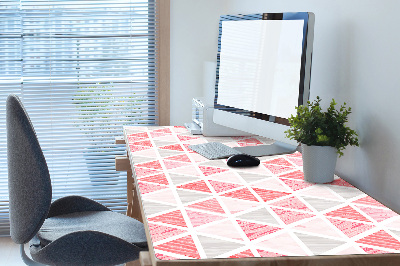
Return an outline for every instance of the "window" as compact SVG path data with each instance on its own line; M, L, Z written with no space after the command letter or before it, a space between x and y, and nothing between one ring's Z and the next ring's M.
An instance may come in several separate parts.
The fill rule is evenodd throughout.
M163 0L99 0L95 1L65 0L36 1L32 0L7 0L0 3L0 198L0 235L9 235L5 116L5 101L8 94L15 93L21 98L32 120L49 167L53 188L53 199L72 194L85 196L96 200L117 211L126 211L126 174L115 171L114 162L115 155L125 155L125 146L114 144L116 136L122 136L122 125L157 125L160 121L160 99L168 95L168 86L164 87L165 95L160 94L160 73L169 72L160 68L160 45L160 14L158 7ZM161 5L169 9L169 1L165 1Z

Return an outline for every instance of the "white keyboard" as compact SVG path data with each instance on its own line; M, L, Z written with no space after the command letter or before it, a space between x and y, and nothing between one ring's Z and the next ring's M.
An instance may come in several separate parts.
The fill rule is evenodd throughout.
M242 153L236 150L221 143L215 142L212 142L208 143L200 144L196 145L192 145L188 146L190 149L211 160L216 159L228 158L229 157L236 154L242 154Z

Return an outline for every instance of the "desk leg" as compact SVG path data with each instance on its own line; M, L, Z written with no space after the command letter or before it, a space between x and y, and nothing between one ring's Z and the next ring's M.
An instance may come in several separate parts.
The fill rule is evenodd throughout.
M127 172L127 202L128 200L127 216L131 217L141 222L143 222L140 208L139 203L138 194L135 187L132 172L133 171L129 170Z

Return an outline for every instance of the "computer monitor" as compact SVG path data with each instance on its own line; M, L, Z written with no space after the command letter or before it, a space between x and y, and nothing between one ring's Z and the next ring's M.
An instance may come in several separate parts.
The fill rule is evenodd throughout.
M216 81L213 119L215 123L275 140L273 145L251 146L239 148L237 149L250 155L259 156L294 152L297 147L297 142L286 138L284 131L289 128L288 118L296 112L295 107L301 105L306 104L309 98L314 25L314 14L309 12L289 13L270 13L246 15L231 15L221 16L217 62Z

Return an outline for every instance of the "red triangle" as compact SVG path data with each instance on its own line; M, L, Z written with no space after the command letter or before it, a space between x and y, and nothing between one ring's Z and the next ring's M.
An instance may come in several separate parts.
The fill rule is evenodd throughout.
M263 143L257 139L255 138L248 138L246 139L242 139L237 141L237 142L239 145L240 146L251 146L262 145Z
M188 215L193 226L194 227L200 226L208 223L220 220L226 218L224 217L215 215L201 212L186 210L186 212Z
M151 131L150 134L153 138L158 137L159 137L172 134L171 130L168 128L161 128L163 129L159 129Z
M161 222L167 224L179 226L183 227L187 227L184 219L180 210L178 210L164 214L159 215L151 218L148 218L148 221L153 222Z
M258 200L251 192L248 188L245 188L241 189L230 192L225 193L220 196L241 199L243 200L256 201L258 202Z
M293 190L295 191L303 189L310 186L313 186L313 184L305 182L300 180L296 180L280 178L280 180L281 180Z
M352 202L353 203L368 205L371 205L380 207L384 207L386 208L385 206L371 197L369 196L367 196Z
M199 139L199 137L195 137L187 136L179 135L177 136L179 140L183 142L184 141L189 141L197 139Z
M180 144L172 144L174 145L169 145L161 147L157 147L160 149L171 150L180 151L184 151Z
M308 208L305 204L296 197L292 196L294 197L292 197L278 201L274 203L271 203L272 206L281 207L298 210L313 212L313 211Z
M397 250L400 250L400 242L383 230L381 230L373 234L367 236L355 242L359 243L364 244L381 247Z
M159 174L161 172L159 171L147 168L135 167L135 171L136 177L140 178L141 177L151 175Z
M128 142L132 142L144 139L148 139L149 137L147 133L146 132L143 132L139 133L131 134L127 136L128 140Z
M271 170L271 173L275 174L279 174L287 171L295 169L292 167L285 166L279 165L264 165L270 172Z
M165 254L155 253L155 257L160 260L177 260L178 258L170 256L164 255Z
M201 259L197 249L191 236L187 236L182 238L181 238L162 244L155 246L155 250L156 249L173 253L197 259Z
M257 251L261 257L274 257L287 256L285 255L284 255L277 253L263 250L257 249Z
M169 227L167 226L150 223L148 223L149 228L151 237L153 243L158 241L163 240L176 235L187 232L176 228Z
M248 250L246 250L236 254L230 256L229 258L241 258L250 257L254 257L254 255L249 248Z
M222 213L225 214L225 212L221 206L215 198L207 200L186 206L188 207L196 209L204 210L218 213Z
M294 171L296 172L292 172L285 174L281 175L278 177L288 178L295 179L299 179L304 180L304 173L301 171Z
M150 140L138 140L140 141L130 142L129 141L129 145L136 145L140 146L153 147L153 146Z
M214 190L218 193L233 189L241 186L241 185L229 183L217 181L212 180L208 180L211 185L213 186Z
M347 236L350 238L366 231L372 228L374 228L374 226L370 224L366 224L352 221L340 220L338 219L328 218L328 220Z
M137 164L134 166L138 167L142 167L154 169L162 170L162 167L159 161L157 160L155 161L154 161L143 163Z
M271 208L280 218L285 224L290 224L307 218L314 217L315 215L304 213L299 212L290 210L286 210L275 208Z
M293 165L288 161L284 158L275 158L277 159L268 160L270 161L263 162L263 164L268 165L272 164L275 165L279 165L292 167Z
M205 176L214 175L212 174L221 173L229 170L227 169L219 168L215 167L205 166L199 166L200 169Z
M361 221L366 222L370 222L370 220L368 219L352 207L348 205L344 207L343 207L325 214L327 216L342 218Z
M237 220L236 220L239 225L242 229L248 238L249 240L253 240L257 239L266 235L269 235L277 231L281 230L281 228L255 223L245 221Z
M285 196L290 195L290 193L282 192L277 191L269 190L258 188L253 187L252 189L261 197L264 201L265 202L276 199L277 198Z
M190 183L178 186L178 188L186 189L191 190L206 192L211 193L211 191L205 182L206 181L201 180L199 181Z
M140 191L141 194L145 194L156 191L166 188L166 186L164 186L148 183L144 183L139 181L138 183Z
M328 184L331 185L343 186L348 187L355 187L353 186L349 183L344 180L339 178L340 179L336 179L330 183Z
M131 152L135 152L145 150L152 148L147 146L133 145L129 144L129 147Z
M165 158L164 159L168 160L172 160L184 162L191 162L190 158L185 154L180 155L174 156L173 156Z
M166 178L165 174L157 174L159 175L155 175L146 177L140 179L140 181L144 181L154 183L166 185L169 185L168 180Z
M361 248L368 254L381 254L390 253L389 251L385 251L371 248L370 247L366 247L360 246L360 248Z

